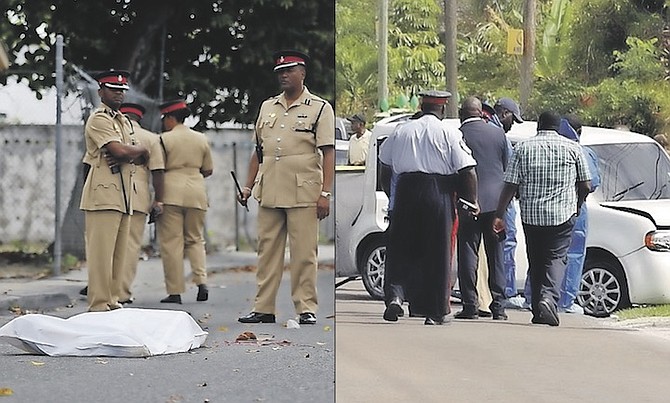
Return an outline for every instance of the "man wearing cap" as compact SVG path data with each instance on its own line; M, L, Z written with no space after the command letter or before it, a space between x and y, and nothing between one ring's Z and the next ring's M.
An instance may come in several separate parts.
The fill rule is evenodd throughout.
M204 227L208 201L204 179L213 174L213 163L209 143L204 135L185 126L184 122L191 112L184 100L178 99L161 104L160 109L165 132L161 134L159 141L164 154L165 173L162 203L155 203L160 210L160 214L156 220L157 230L168 296L160 301L164 303L182 303L181 294L185 292L184 265L184 256L188 257L194 282L198 287L196 301L206 301L208 297Z
M502 129L486 123L482 118L482 102L474 96L464 99L459 112L462 124L460 130L477 163L476 169L478 184L478 201L481 211L476 217L464 211L459 211L458 242L458 276L463 305L463 309L454 316L458 319L475 319L479 318L478 307L478 291L476 285L478 281L477 265L481 263L478 252L483 238L487 264L488 282L487 299L493 298L488 306L494 320L507 320L503 305L505 281L502 240L492 231L492 223L503 183L502 178L507 165L508 151L508 142Z
M404 300L409 302L410 316L425 317L425 325L442 325L449 310L450 268L452 264L452 252L450 246L454 218L454 193L474 205L473 214L478 213L477 198L477 181L474 167L476 163L459 130L448 128L442 121L446 113L446 105L451 94L444 91L429 91L420 94L423 116L397 126L394 132L382 143L379 159L387 173L383 178L390 178L389 171L398 176L394 194L394 207L389 220L391 225L387 247L385 281L393 285L385 297L387 304L383 317L388 321L397 321L402 314L402 304ZM386 183L383 188L390 189L390 184Z
M329 216L334 173L334 114L331 105L325 100L311 93L304 84L308 59L306 54L293 50L276 52L274 56L276 73L282 93L263 102L261 106L255 128L256 153L251 155L246 183L238 200L244 206L251 194L259 201L258 224L258 251L257 291L253 311L237 320L243 323L274 323L276 319L276 296L283 273L285 248L288 235L290 252L291 295L300 324L315 324L318 304L316 287L319 220Z
M370 131L366 129L366 120L363 114L356 114L351 117L347 118L351 123L354 134L349 140L348 159L350 165L365 165L366 161L371 133Z
M555 111L545 111L539 116L537 135L517 143L504 178L505 183L499 200L493 225L496 232L504 230L503 218L507 205L518 192L521 216L526 241L532 296L532 323L559 326L557 307L559 299L560 283L564 275L571 232L577 215L589 191L591 178L586 160L578 143L569 140L559 135L560 117Z
M518 203L516 199L513 199L508 206L504 216L506 232L505 233L506 237L503 243L505 282L505 296L508 300L507 306L516 307L523 307L523 297L517 297L515 255L517 242L516 237L516 219L518 208ZM485 118L493 125L502 128L506 134L509 132L514 123L523 123L523 121L518 104L510 98L506 97L502 97L492 107L487 104L483 104L483 110ZM509 143L508 160L512 153L512 147ZM487 287L482 287L481 291L485 291ZM479 275L485 274L481 269Z
M121 307L118 301L126 260L131 217L133 213L133 190L135 186L134 176L136 169L135 163L143 164L148 161L149 154L147 148L139 144L135 137L129 119L118 111L128 88L128 72L111 70L95 76L100 86L98 93L102 102L99 108L88 118L85 128L85 151L84 162L91 166L83 187L80 207L85 213L86 256L88 269L88 293L89 311L105 311ZM105 155L110 155L116 163L109 165Z
M133 198L133 207L134 213L131 219L130 228L130 235L128 244L126 269L122 277L119 298L120 304L127 304L132 303L133 299L131 291L131 285L135 278L147 217L151 210L162 203L164 163L158 135L147 130L140 126L140 122L145 112L145 108L141 105L133 103L123 103L119 110L130 119L131 126L137 141L149 150L149 163L142 166L137 166L135 174L135 194ZM153 183L154 197L152 202L150 188Z

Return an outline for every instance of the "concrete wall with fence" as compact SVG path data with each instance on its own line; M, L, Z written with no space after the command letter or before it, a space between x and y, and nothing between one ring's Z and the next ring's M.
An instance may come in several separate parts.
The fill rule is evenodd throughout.
M55 236L55 185L56 181L55 162L55 127L34 125L0 125L0 243L52 244ZM214 164L214 174L206 180L210 206L207 215L206 225L208 249L213 250L229 248L251 249L256 247L256 225L257 203L251 201L248 213L235 202L236 191L229 171L234 170L243 186L246 179L248 161L253 149L251 130L245 129L224 129L206 133L212 149ZM73 220L81 220L75 214L80 214L73 206L78 206L81 189L81 163L83 152L83 126L63 126L62 136L61 203L62 231L78 232L75 234L62 234L63 238L77 239L77 243L83 242L83 224L71 225ZM321 240L327 242L334 240L334 221L332 216L321 222ZM149 243L153 232L153 225L146 228L145 243Z

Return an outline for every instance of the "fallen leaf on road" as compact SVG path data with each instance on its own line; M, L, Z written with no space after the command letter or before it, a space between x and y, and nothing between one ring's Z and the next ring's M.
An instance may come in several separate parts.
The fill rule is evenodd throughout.
M225 332L229 331L228 330L228 327L224 326L220 326L218 329L218 331Z
M277 351L277 350L281 350L282 348L283 347L275 346L277 347L272 347L272 350Z
M10 388L0 388L0 396L9 396L13 395L13 390Z
M105 360L99 358L96 360L96 364L107 364L108 362L109 361Z
M248 331L246 331L244 332L238 336L237 335L236 341L255 340L257 339L256 335L252 332Z
M31 364L35 366L42 366L46 364L44 362L32 361L31 360Z
M323 331L327 331L327 332L332 330L331 326L326 325L323 329L325 330Z
M257 353L261 351L257 349L254 350L250 349L245 352L250 353Z

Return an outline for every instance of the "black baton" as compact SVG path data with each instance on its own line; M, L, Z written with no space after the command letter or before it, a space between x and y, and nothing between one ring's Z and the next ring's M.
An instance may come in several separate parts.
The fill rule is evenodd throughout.
M236 187L241 199L243 198L243 194L238 181L234 172L234 171L231 170L230 172L233 179ZM245 204L246 211L249 212L248 205Z

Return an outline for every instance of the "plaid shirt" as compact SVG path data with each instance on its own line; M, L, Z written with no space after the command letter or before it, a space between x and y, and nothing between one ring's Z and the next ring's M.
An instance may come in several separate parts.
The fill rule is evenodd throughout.
M578 143L564 138L554 131L538 131L537 135L516 144L512 157L504 176L504 181L519 186L519 199L522 222L529 225L540 226L556 226L565 222L573 215L577 213L577 200L576 183L591 180L586 160Z

